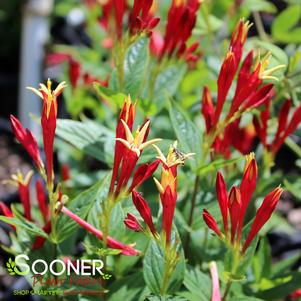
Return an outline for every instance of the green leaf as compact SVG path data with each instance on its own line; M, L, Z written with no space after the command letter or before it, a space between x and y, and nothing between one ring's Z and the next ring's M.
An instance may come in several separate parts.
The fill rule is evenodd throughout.
M277 46L271 43L264 41L259 40L255 38L253 40L253 38L249 40L250 47L259 48L261 48L267 51L270 51L272 55L271 59L270 57L270 62L268 66L268 69L274 67L278 65L282 65L282 64L287 66L289 62L288 57L284 50ZM284 73L285 69L285 68L282 69L274 73L276 75L279 77L279 75Z
M163 296L153 295L154 294L147 296L144 301L187 301L187 299L183 297L179 296L174 296L168 295ZM191 299L190 301L192 301Z
M243 158L245 157L238 157L240 158L235 158L228 160L222 159L218 159L212 162L205 166L200 167L198 170L198 175L204 175L208 173L213 171L218 170L226 166L232 165L245 159Z
M149 39L145 38L141 38L136 43L131 46L127 52L124 64L125 80L125 90L126 94L130 94L133 99L137 97L143 83L148 62L149 56L149 48L148 43Z
M241 296L237 297L233 297L228 300L230 301L265 301L265 300L253 297L244 296Z
M147 250L145 255L143 267L143 271L144 279L148 287L152 293L161 295L164 288L164 279L165 277L166 293L170 294L174 292L179 288L182 283L184 278L185 268L185 260L183 251L181 249L178 253L178 260L171 275L168 276L164 273L168 273L166 263L166 255L164 249L156 241L152 240Z
M211 280L208 275L207 275L202 272L197 268L193 267L188 267L185 274L184 284L185 286L192 295L190 298L191 301L195 300L202 301L206 301L210 300L211 294Z
M19 227L30 233L40 236L45 237L43 238L48 238L48 235L40 228L35 224L27 220L19 213L12 207L12 210L15 217L9 218L10 217L0 216L0 220L11 225L13 225L17 227L18 228Z
M117 280L109 286L109 291L107 300L110 301L122 300L131 301L146 300L145 296L149 294L149 290L145 287L145 283L143 277L142 272L138 272L134 274L132 274Z
M157 111L160 111L164 106L166 102L169 98L175 94L183 78L186 71L186 65L174 65L170 66L160 73L157 78L155 84L153 96L150 101L154 102L157 106Z
M254 12L260 12L275 13L277 10L274 4L270 2L263 0L244 0L243 5L243 9Z
M259 283L262 278L269 278L271 273L271 268L272 264L271 259L271 257L272 259L270 246L267 239L263 236L260 241L260 243L257 253L256 251L256 256L254 256L252 264L253 264L253 268L256 279L258 283Z
M120 107L126 97L126 95L122 93L116 92L114 91L109 88L105 87L98 83L94 83L93 86L97 94L102 98L109 101L110 105L112 105L115 110L116 111L118 107Z
M278 15L272 25L272 35L274 39L280 42L287 43L301 43L301 27L293 28L297 26L299 21L301 17L301 9L300 5L292 5L287 8Z
M284 273L289 271L291 267L295 264L298 259L300 259L300 254L297 254L282 260L276 263L272 266L272 274L275 278L275 276L279 276Z
M109 164L113 164L114 142L115 137L114 133L105 127L100 124L94 122L90 120L86 120L82 122L64 119L57 120L57 125L56 134L61 138L75 147L81 150L85 153L105 163Z
M68 209L79 216L80 218L85 219L88 213L91 208L98 200L100 202L107 197L109 182L110 175L108 174L107 176L98 182L88 189L81 193L76 197L69 203L67 205ZM61 242L67 238L79 227L77 223L69 217L62 214L59 219L57 223L57 230L58 236L57 238L58 242Z
M204 15L197 18L197 25L194 30L194 33L198 35L210 34L219 30L223 25L223 21L219 19L215 16L213 15L205 16L205 19L204 17L205 11L204 13L201 9L200 12ZM208 25L209 23L210 27Z
M191 120L186 116L181 108L175 102L171 101L169 107L169 113L172 125L178 140L179 140L181 150L186 153L195 153L195 156L191 159L189 161L192 169L195 169L197 167L194 161L197 161L197 166L200 160L201 152L201 134Z
M258 298L264 298L262 299L271 301L276 300L281 300L300 287L301 272L290 272L292 273L282 275L282 276L275 278L269 279L270 285L273 285L273 287L262 291L257 294Z
M242 276L246 273L247 268L249 267L251 263L256 250L257 245L258 241L258 236L256 236L246 251L241 261L240 262L237 275Z

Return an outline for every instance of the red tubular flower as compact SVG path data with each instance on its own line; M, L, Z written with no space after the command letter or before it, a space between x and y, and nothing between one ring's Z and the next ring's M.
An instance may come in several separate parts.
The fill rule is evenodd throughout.
M202 102L202 107L201 111L203 116L204 116L206 127L206 132L209 133L213 125L214 121L214 107L211 94L207 86L205 86L203 91Z
M268 147L267 140L267 136L268 122L270 115L270 109L271 101L267 101L264 107L264 110L260 112L260 117L259 119L255 116L254 115L253 122L256 132L264 147L266 148Z
M233 81L236 71L236 63L234 54L232 51L228 51L228 52L225 59L220 71L217 84L218 86L217 102L216 107L214 118L214 125L216 125L217 124L219 119L229 90Z
M268 221L278 202L281 194L283 190L279 187L275 189L269 194L265 198L261 206L258 210L247 238L243 245L241 243L242 231L245 214L253 193L256 187L257 169L257 164L253 153L246 157L246 160L244 173L240 188L235 186L231 189L227 199L227 208L225 208L226 201L225 189L226 189L220 174L217 175L217 193L219 201L221 214L223 218L224 224L228 213L224 212L230 212L231 238L228 234L226 230L224 230L225 237L221 232L216 221L209 213L206 209L203 212L203 218L209 228L213 230L220 238L225 239L228 243L232 244L234 248L240 249L243 254L264 224Z
M252 149L256 137L256 133L252 123L244 127L240 128L240 118L233 122L228 125L225 129L223 135L217 137L213 145L214 153L222 155L223 157L227 159L231 157L231 146L237 150L244 155L248 154Z
M187 1L183 0L179 1L177 0L173 0L170 8L168 13L168 17L165 34L164 40L164 44L161 51L159 58L160 60L164 55L168 55L170 57L174 54L181 56L185 53L187 40L190 38L191 34L196 22L197 15L197 11L200 5L200 0L193 0Z
M47 88L44 84L40 84L40 88L41 89L37 90L33 88L28 88L36 94L43 99L42 117L41 118L42 131L47 170L47 182L49 186L52 183L53 179L53 146L56 127L57 109L57 98L62 92L65 87L66 87L65 82L61 82L53 92L51 89L51 82L48 78L47 84Z
M2 211L2 214L7 217L10 218L14 217L12 212L8 206L6 206L6 204L4 202L0 201L0 211ZM16 230L16 227L13 225L11 225L12 229L15 230Z
M40 211L41 212L45 222L47 222L49 219L49 209L46 201L46 197L42 182L41 180L37 180L36 183L36 194Z
M209 267L210 267L210 271L212 282L212 294L211 301L221 301L220 290L218 273L217 266L215 262L210 262Z
M103 240L103 233L88 223L72 212L64 206L63 206L61 210L61 212L68 216L72 219L82 227L97 237L101 240ZM134 249L132 245L125 245L116 240L111 237L107 236L107 244L109 248L121 250L121 254L129 256L135 256L139 255L139 251Z
M286 100L280 110L278 121L278 125L276 133L272 143L267 143L267 138L268 122L270 115L270 102L267 102L264 110L260 114L259 118L254 117L253 122L257 133L260 139L266 150L270 152L275 156L284 142L287 137L296 130L301 121L301 105L296 109L292 116L290 120L288 120L289 113L291 106L291 100Z
M46 238L41 236L37 236L34 241L32 245L32 250L36 250L42 248L46 240ZM45 233L50 234L51 232L51 222L49 221L44 225L43 230Z
M166 158L158 147L154 145L158 153L158 159L162 162L161 182L154 178L155 182L160 194L160 197L163 209L162 220L162 228L165 234L166 242L168 245L170 242L172 225L177 198L177 168L179 164L184 165L185 159L195 154L183 154L181 153L179 157L179 152L177 149L177 141L170 147L167 157Z
M68 74L69 72L69 77L71 84L72 88L77 88L79 79L80 79L81 71L81 66L79 62L75 60L71 57L70 56L69 63L69 67Z
M160 20L160 18L153 18L151 11L153 0L135 0L134 3L133 7L129 16L129 26L130 34L134 35L139 33L142 32L150 33L153 28L156 27Z
M222 234L218 226L216 221L206 209L204 209L203 212L203 218L208 227L212 230L220 237L222 236Z
M247 21L246 23L242 18L237 25L232 35L230 45L230 49L233 51L237 65L240 62L244 45L246 41L249 29L252 25Z
M249 109L251 109L256 108L270 100L274 95L273 86L273 84L268 84L262 87L253 94L243 105L241 109L241 112L243 112Z
M235 123L235 121L233 124L235 128L235 131L233 128L232 134L233 132L232 139L232 144L234 148L244 155L248 154L253 148L254 143L256 136L256 132L254 127L252 123L251 123L241 129L239 126L240 119L236 120L239 122Z
M146 141L148 136L149 131L150 121L146 120L142 126L137 129L134 136L129 126L125 120L121 119L119 124L118 122L116 133L116 137L115 154L113 170L112 178L110 188L111 196L114 189L114 185L117 179L117 185L114 195L114 198L117 198L122 190L125 188L130 178L140 156L145 148L161 140L162 139L153 139L149 141ZM118 172L119 168L120 170L118 180L117 178ZM123 130L118 126L123 125ZM131 127L133 120L130 124Z
M164 39L162 35L159 31L155 30L154 30L150 38L150 50L153 55L159 57L164 46Z
M288 112L290 108L290 100L287 100L284 104L280 112L278 124L278 129L272 145L271 144L271 149L274 154L276 154L287 137L296 130L301 121L301 105L296 109L290 121L288 123L287 120L288 116Z
M288 121L288 115L292 104L291 100L286 100L280 110L278 120L278 126L277 131L275 135L275 141L279 141L279 140L285 131Z
M13 217L13 213L11 211L8 206L6 206L4 202L0 201L0 208L4 216L9 217Z
M39 171L41 171L44 167L43 168L43 163L41 159L40 153L37 142L32 132L28 129L23 129L22 125L18 119L12 115L10 115L11 126L13 130L14 134L16 138L22 145L26 150L33 160Z
M32 219L31 214L30 193L30 183L33 173L32 171L28 172L24 179L22 174L19 170L18 173L14 175L11 176L12 180L12 184L13 184L18 187L18 191L20 199L24 209L24 215L30 222Z
M239 222L242 204L240 191L239 191L238 187L235 186L231 188L229 195L229 208L231 224L231 241L234 242L235 238L235 236Z
M277 187L265 197L262 204L259 209L258 209L254 220L249 233L245 242L242 249L242 252L245 252L248 247L251 243L254 238L263 226L269 219L274 211L278 202L283 191L283 189L279 187Z
M243 144L236 138L239 127L239 120L244 112L258 107L270 101L274 93L272 84L267 84L262 86L263 79L278 79L272 76L272 73L285 66L280 65L270 69L266 70L271 54L267 53L263 60L258 57L253 67L253 55L252 51L248 53L241 66L239 72L238 69L242 55L243 47L245 43L250 26L249 22L245 22L241 20L238 24L232 35L230 46L220 71L217 84L217 100L215 110L210 100L210 95L208 91L204 91L203 96L203 104L202 113L205 119L207 133L218 134L213 142L213 146L216 153L222 154L225 158L229 158L231 155L230 147L233 146L242 152L248 151L248 147L252 144L253 140L249 133L243 130L239 132L243 139L245 134L249 143ZM229 111L224 120L219 121L230 89L233 83L238 70L235 93ZM223 130L221 133L216 130L219 124ZM214 117L212 118L212 110L214 110ZM237 132L233 136L233 131Z
M147 203L140 193L133 191L132 194L132 199L135 206L137 210L140 214L146 224L149 228L153 235L156 236L157 234L156 228L155 227L153 223L151 212L149 207Z
M254 193L256 186L257 177L258 171L257 164L254 153L249 154L251 155L246 156L246 160L244 170L243 178L241 182L240 189L242 202L238 227L238 238L242 237L241 236L244 220L247 209L251 199L253 193Z
M66 164L62 164L61 167L62 180L65 182L71 179L70 173L70 169L68 164L64 163Z
M296 290L288 296L291 297L289 298L296 300L294 299L298 300L301 296L301 289L298 289Z
M155 160L155 161L149 164L150 163L143 164L138 167L133 176L133 180L131 185L128 191L129 193L133 191L133 189L137 188L139 186L153 174L157 168L160 162L159 160Z
M119 40L120 39L122 38L123 18L126 7L126 0L112 0L115 10L115 24L117 32L117 36Z
M122 122L122 120L125 122L130 130L131 132L133 125L135 116L135 112L136 104L132 104L131 98L129 96L124 102L123 107L120 114L116 129L116 138L119 138L126 139L125 128ZM110 193L113 193L114 187L118 173L119 166L123 158L126 149L125 147L120 141L116 140L115 148L114 161L113 169L110 187Z
M219 204L219 205L223 220L223 224L225 233L229 232L228 231L228 199L226 185L223 177L221 173L219 172L218 172L216 180L216 187L217 197Z
M124 225L125 223L126 227L137 232L139 232L143 231L143 229L138 221L135 216L136 215L134 215L130 213L128 213L126 219L124 221Z

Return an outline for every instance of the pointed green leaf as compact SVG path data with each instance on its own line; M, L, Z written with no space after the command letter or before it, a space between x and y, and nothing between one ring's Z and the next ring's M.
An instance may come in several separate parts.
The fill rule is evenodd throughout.
M201 134L193 123L186 115L180 107L179 105L172 101L171 100L169 107L169 113L172 125L178 140L180 144L179 149L186 153L196 153L192 158L188 160L190 164L192 169L195 169L198 165L200 159L201 153Z
M184 255L181 249L178 254L179 258L177 263L171 275L166 277L167 268L166 263L166 255L164 250L162 246L157 243L156 241L152 240L147 250L145 255L143 267L143 271L144 279L150 291L155 294L162 294L165 285L166 293L170 294L176 291L182 283L184 278L185 268L185 260Z
M140 38L136 43L131 46L127 52L124 64L125 80L125 93L130 94L133 99L136 99L143 83L148 62L149 52L149 48L148 43L149 39L145 38Z

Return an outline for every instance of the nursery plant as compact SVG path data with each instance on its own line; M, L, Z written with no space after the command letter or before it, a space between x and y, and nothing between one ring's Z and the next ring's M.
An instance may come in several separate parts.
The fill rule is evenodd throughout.
M290 28L293 18L300 19L301 10L293 4L275 18L270 35L265 31L259 11L265 11L273 15L276 9L272 3L263 1L223 1L175 0L169 1L137 0L132 1L120 0L97 1L87 0L79 6L86 17L85 29L90 45L81 47L52 44L46 59L47 66L60 65L62 71L58 77L28 88L24 93L35 93L42 102L41 115L32 117L40 126L41 138L25 128L16 116L11 115L11 126L17 141L32 160L32 170L25 174L20 170L5 183L17 186L20 202L9 206L0 201L0 220L10 225L9 233L10 245L1 245L10 257L6 264L7 272L14 277L25 277L32 289L14 292L14 294L38 295L46 300L129 300L250 301L297 300L301 295L301 270L292 266L300 259L300 253L288 258L273 258L268 233L282 230L292 233L293 229L275 208L289 192L299 199L301 148L291 136L297 133L301 118L300 90L295 76L300 73L300 53L298 49L297 20ZM277 166L277 156L284 146L297 157L294 173L289 174ZM69 8L67 4L58 3L54 12L62 13ZM254 26L258 31L250 37ZM63 106L68 114L61 115Z

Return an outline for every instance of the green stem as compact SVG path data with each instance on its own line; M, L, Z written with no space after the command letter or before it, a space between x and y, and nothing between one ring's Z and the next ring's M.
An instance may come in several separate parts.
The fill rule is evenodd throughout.
M163 61L161 60L162 61L158 61L151 73L151 75L149 81L149 100L152 100L154 95L155 89L156 80L161 70L162 66L163 65L164 65Z
M177 263L177 254L175 245L172 249L170 245L166 245L165 248L165 260L164 273L161 290L160 289L160 294L161 296L165 296L167 292L170 279L173 272Z
M196 176L194 186L194 188L191 201L191 205L188 222L188 225L190 228L193 222L193 215L196 203L196 199L198 191L200 181L200 177L198 176ZM190 232L187 232L187 234L184 248L186 256L187 256L189 248L190 238L191 237Z
M57 244L55 243L53 243L53 251L52 255L54 261L55 260L57 259ZM55 296L55 301L58 301L60 299L58 295L57 294L53 295ZM58 282L58 276L56 275L54 275L56 285ZM55 263L54 267L54 271L57 272L57 267Z
M226 286L222 299L222 301L226 301L228 295L230 291L233 281L233 275L234 277L236 273L238 268L241 256L239 246L239 244L233 247L235 248L233 249L234 255L233 264L232 266L231 273L227 282Z
M300 159L301 157L301 147L297 144L289 137L287 137L285 141L285 143Z
M123 92L124 90L124 67L125 51L124 46L122 42L118 42L117 44L117 48L116 52L115 61L117 72L118 80L119 90Z
M204 2L201 7L201 12L204 20L207 27L208 33L208 37L210 42L212 46L212 48L218 55L217 51L218 47L216 47L215 42L212 26L210 20L210 14L207 7Z
M164 275L163 279L161 291L161 296L164 296L166 293L168 287L168 283L170 276L170 271L169 273L170 267L170 263L168 258L165 265L165 268Z
M111 215L112 210L114 206L114 204L112 204L112 200L109 196L107 200L107 201L103 203L103 207L102 222L103 242L104 248L105 250L107 247L107 239L109 235L109 227ZM103 266L105 273L107 269L107 257L105 253L103 256ZM106 294L103 294L103 300L106 300ZM105 282L102 283L103 289L105 288Z
M57 220L55 208L56 206L56 201L57 201L55 193L53 192L54 188L54 187L53 179L47 186L49 200L50 208L51 231L51 235L50 235L52 243L52 259L56 261L58 254L57 246L56 227L56 222ZM58 275L54 275L55 281L56 284L58 280ZM60 299L58 295L55 294L55 299L56 301ZM54 268L55 272L57 270L57 266L55 264Z
M258 12L254 12L251 14L253 14L255 25L258 32L260 38L264 41L270 42L270 39L266 33L264 29L264 27L259 13Z
M226 299L231 288L232 284L232 279L228 279L224 293L222 299L222 301L226 301Z

